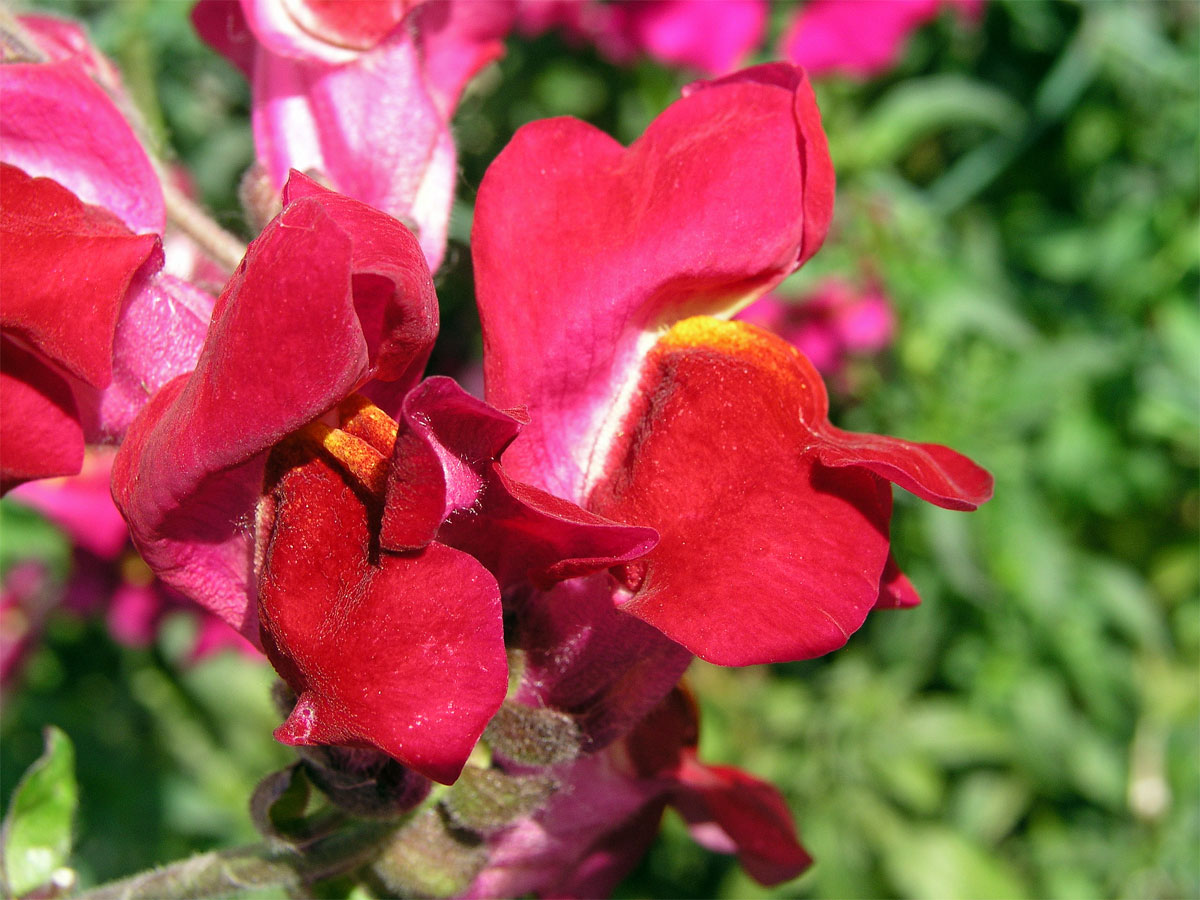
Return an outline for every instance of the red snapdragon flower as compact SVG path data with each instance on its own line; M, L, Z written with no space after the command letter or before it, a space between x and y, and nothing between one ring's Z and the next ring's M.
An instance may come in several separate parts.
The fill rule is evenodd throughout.
M257 640L299 699L277 736L287 743L376 747L433 779L452 782L508 687L498 584L517 579L545 585L636 559L654 543L653 531L609 522L508 477L498 458L520 430L521 421L470 396L447 378L417 383L437 331L437 307L429 271L414 236L396 220L295 173L284 190L284 210L256 240L218 301L195 371L164 386L135 423L117 458L112 488L140 551L159 577Z
M293 168L319 175L333 188L402 219L416 231L431 268L436 270L444 253L456 172L455 146L449 123L463 88L478 70L503 54L503 38L512 24L513 6L506 0L377 0L342 2L305 0L200 0L192 13L199 35L244 72L252 86L252 121L258 157L270 186L278 193Z
M109 97L89 76L102 59L89 49L78 29L52 20L30 19L25 21L55 61L43 64L10 63L0 67L0 85L5 105L0 127L0 327L3 349L0 353L0 491L27 480L79 472L85 443L119 441L139 408L162 383L192 367L213 301L203 292L162 272L161 235L165 226L163 200L156 174L135 136Z
M492 165L480 188L472 243L485 345L485 395L495 406L525 405L532 421L508 452L510 472L608 518L655 528L661 540L645 558L620 568L614 598L619 607L710 662L737 665L805 658L840 647L875 605L911 602L913 590L889 556L890 480L932 503L969 510L991 495L990 475L946 447L841 431L828 422L825 390L813 366L789 344L752 326L722 320L777 284L819 248L832 213L833 174L812 93L802 71L776 63L692 88L627 149L589 126L562 118L524 127Z

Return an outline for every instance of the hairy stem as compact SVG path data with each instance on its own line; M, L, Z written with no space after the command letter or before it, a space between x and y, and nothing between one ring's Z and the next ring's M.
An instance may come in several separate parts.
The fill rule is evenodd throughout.
M377 853L380 845L396 828L396 823L364 823L337 832L309 845L302 854L295 849L274 847L264 844L202 854L85 891L75 896L75 900L200 900L224 897L244 891L277 888L281 895L294 892L313 882L349 871L371 860Z

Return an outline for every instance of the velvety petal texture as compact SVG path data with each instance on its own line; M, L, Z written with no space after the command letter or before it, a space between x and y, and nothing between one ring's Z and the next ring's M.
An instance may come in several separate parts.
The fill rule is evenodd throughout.
M102 208L83 203L69 191L48 178L33 178L14 166L0 162L0 273L4 288L0 324L6 334L21 338L74 376L100 389L110 382L112 346L118 315L135 273L159 250L160 240L154 235L134 235L116 216Z
M0 495L27 481L77 473L83 461L84 441L75 398L66 378L37 354L6 338L0 336Z
M253 620L253 516L262 481L266 450L370 381L395 406L419 376L437 330L436 300L427 267L412 234L387 215L295 176L285 196L287 206L254 243L218 301L196 371L165 386L134 424L114 467L114 495L146 560L165 581L220 615L252 640L258 639Z
M543 120L523 127L488 170L479 192L472 242L479 304L484 333L487 400L500 408L526 406L531 421L506 457L512 475L565 498L580 501L598 449L621 417L640 359L665 327L691 313L731 314L785 278L820 245L832 211L833 174L811 89L801 73L788 65L756 68L708 86L697 86L660 116L628 150L593 127L572 119Z
M634 595L621 609L648 622L704 659L727 666L782 661L820 655L842 645L880 598L881 580L889 558L890 490L886 478L927 500L952 509L972 509L991 495L991 477L974 463L946 448L872 435L849 434L827 424L828 402L819 376L806 359L784 341L747 324L699 317L675 325L647 357L638 396L605 468L609 476L589 497L589 508L619 521L651 523L660 532L660 544L643 560L625 567L623 578Z
M454 782L481 732L502 701L508 685L498 586L488 572L470 556L435 542L413 554L381 553L374 544L369 518L379 513L325 461L315 458L295 462L284 445L271 459L288 465L269 482L270 522L261 569L259 607L264 647L273 664L299 696L295 708L275 735L287 744L331 744L375 747L430 778L446 783Z

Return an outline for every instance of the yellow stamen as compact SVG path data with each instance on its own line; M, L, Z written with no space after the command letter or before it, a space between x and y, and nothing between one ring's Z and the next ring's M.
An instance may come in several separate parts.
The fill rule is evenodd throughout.
M393 419L363 396L357 393L349 396L339 405L338 410L341 429L368 443L385 456L391 455L397 435L398 425Z
M330 427L319 421L313 421L298 432L299 436L317 447L334 462L362 488L372 495L381 498L386 488L390 459L366 441L340 429Z

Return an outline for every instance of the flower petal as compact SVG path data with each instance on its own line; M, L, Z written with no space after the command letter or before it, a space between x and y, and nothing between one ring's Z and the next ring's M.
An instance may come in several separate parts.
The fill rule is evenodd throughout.
M437 330L436 301L428 271L413 236L391 217L295 176L296 196L253 244L219 300L196 370L162 389L131 428L114 467L114 495L148 564L169 584L215 612L253 641L257 636L249 601L252 597L253 512L262 482L263 452L291 432L320 416L370 380L396 406L420 373Z
M0 323L6 333L21 337L48 358L95 387L103 388L111 381L113 337L121 307L134 276L153 256L161 266L160 240L154 235L133 235L110 211L83 203L67 189L47 178L32 178L14 166L0 162L0 247L0 279L3 289Z
M252 120L258 157L276 187L282 185L291 169L320 172L340 192L404 220L416 230L431 268L436 268L444 251L454 181L455 153L449 126L425 88L418 49L412 37L403 29L351 64L341 65L277 55L264 48L257 54L254 74Z
M165 226L165 209L159 180L142 146L110 98L91 80L77 61L39 64L6 64L0 67L0 93L4 98L4 115L0 122L0 152L4 161L33 175L51 177L86 202L110 210L133 232L161 234Z
M949 450L874 436L851 435L828 425L825 389L810 363L780 339L747 324L699 317L677 324L647 358L637 406L621 428L626 440L606 462L607 479L592 493L588 508L617 520L658 528L661 543L643 561L626 567L624 577L635 596L621 608L655 626L703 658L726 666L782 661L820 655L842 645L878 600L887 559L891 492L876 472L945 505L973 503L981 494L960 491L959 482L990 480L978 467Z
M434 538L476 556L505 586L528 580L547 588L554 582L602 570L643 556L656 542L654 530L618 524L507 476L498 458L519 432L523 423L467 393L451 379L437 376L424 382L407 395L390 473L381 540L388 549L418 549Z
M672 802L689 823L693 837L701 844L715 850L736 853L740 864L759 883L770 886L795 878L812 864L812 859L799 841L787 804L777 789L770 784L731 767L703 764L696 760L694 751L685 751L683 764L677 774L682 786L673 793Z
M287 744L337 744L375 747L436 781L454 782L481 732L504 698L507 676L499 590L488 572L469 556L434 542L418 554L398 555L372 550L367 505L325 462L312 458L281 475L272 490L273 519L262 566L259 600L263 642L269 658L299 696L296 707L275 735Z
M25 481L78 473L83 462L84 442L74 396L65 378L48 365L37 355L4 338L0 338L0 480L0 495Z
M620 417L619 400L659 329L686 315L702 312L730 314L787 277L815 248L831 207L833 176L809 87L802 74L786 66L766 67L699 89L667 109L628 150L591 126L566 118L525 125L490 167L479 192L472 242L485 349L487 400L502 408L527 406L532 422L511 450L513 476L578 503L603 427Z

